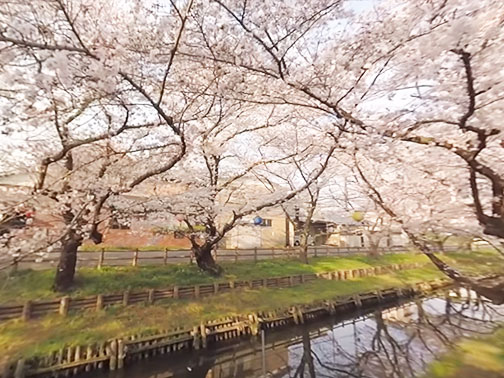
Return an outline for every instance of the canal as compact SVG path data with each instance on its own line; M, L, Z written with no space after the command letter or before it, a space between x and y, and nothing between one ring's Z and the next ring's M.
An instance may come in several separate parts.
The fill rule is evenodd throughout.
M394 303L386 307L379 307L366 311L349 313L344 316L311 323L303 326L295 326L273 331L264 330L263 338L245 339L209 347L204 351L183 352L132 362L122 370L110 372L92 372L81 376L91 378L166 378L170 377L191 378L243 378L266 377L282 378L347 377L415 377L421 375L429 364L460 338L491 334L500 322L504 322L504 306L496 306L468 291L462 290L440 292L428 298Z

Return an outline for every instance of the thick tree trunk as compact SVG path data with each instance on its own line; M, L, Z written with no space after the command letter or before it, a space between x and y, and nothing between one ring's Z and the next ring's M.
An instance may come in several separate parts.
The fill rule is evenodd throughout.
M53 288L56 291L66 291L71 288L74 282L75 271L77 259L77 249L82 243L82 238L72 230L71 230L63 241L63 245L60 254L60 256L56 272L55 280Z
M193 246L192 251L196 259L197 264L200 269L212 275L216 276L220 276L223 271L222 267L217 264L214 259L212 255L212 250L213 246L209 245L197 246L199 247Z

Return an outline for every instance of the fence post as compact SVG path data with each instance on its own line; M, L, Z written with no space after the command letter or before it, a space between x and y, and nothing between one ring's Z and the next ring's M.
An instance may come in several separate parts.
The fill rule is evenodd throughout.
M276 248L272 247L272 258L275 259L275 249Z
M304 322L304 320L303 311L301 307L297 308L299 307L294 306L291 311L293 314L293 318L294 322L296 325L303 324Z
M253 313L248 316L250 321L249 325L251 334L254 336L258 335L260 325L258 317L256 313Z
M326 246L326 256L330 256L330 251L328 246Z
M98 294L96 300L96 311L99 311L103 309L103 296L102 294Z
M122 369L124 366L124 360L125 356L126 356L124 343L122 339L119 339L117 342L117 367L118 369Z
M179 287L177 286L173 286L173 298L178 299L179 297Z
M25 360L23 359L19 359L21 360L18 360L16 365L14 374L14 378L24 378L25 376Z
M114 370L116 369L117 365L117 340L113 340L107 348L109 353L109 370L113 371Z
M193 347L195 350L199 350L200 348L200 330L198 326L194 326L193 329L192 333L193 335Z
M234 262L237 263L238 261L238 254L237 249L235 246L234 255Z
M138 264L138 253L139 251L137 247L134 252L132 263L132 266L136 267Z
M195 298L199 298L200 296L200 285L195 285L194 288L194 294Z
M258 261L257 248L258 247L254 247L254 262L257 262Z
M164 260L163 258L164 265L167 265L168 253L168 248L165 248L164 253Z
M68 314L69 304L70 299L69 296L65 296L60 299L59 313L60 315L65 316Z
M317 251L317 247L314 247L314 256L315 258L318 257Z
M129 302L130 290L128 289L123 292L123 305L126 306L127 306Z
M206 328L202 321L200 324L201 342L201 346L204 348L208 347L207 346L207 339Z
M31 317L31 312L32 302L28 300L24 304L21 317L23 318L21 319L26 321L30 319Z
M97 269L101 269L104 263L104 259L105 249L103 248L101 248L98 262Z
M73 361L75 362L79 362L81 359L81 346L79 345L75 346L74 357ZM78 373L79 369L77 367L73 369L73 374L75 375Z
M92 358L93 353L93 349L91 345L88 345L86 349L86 355L85 359L88 360ZM85 366L85 371L88 372L91 370L91 366L92 365L88 364L86 365Z
M292 317L294 322L294 324L298 325L299 323L298 316L298 312L296 307L294 306L293 306L290 311L292 313Z
M353 297L353 301L357 308L358 306L358 308L362 307L362 302L359 294L354 294Z
M66 349L66 362L72 362L73 356L73 348L72 346L68 346Z
M147 300L148 304L153 304L154 302L154 289L149 289L148 292L148 298Z

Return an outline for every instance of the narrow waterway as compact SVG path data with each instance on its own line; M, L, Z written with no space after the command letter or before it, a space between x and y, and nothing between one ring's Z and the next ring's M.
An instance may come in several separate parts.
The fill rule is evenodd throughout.
M197 352L181 352L132 363L122 370L113 372L95 372L82 376L97 378L166 378L170 377L191 378L242 378L265 377L285 378L322 377L412 377L420 375L433 360L460 338L492 333L498 323L504 321L504 306L495 306L466 291L448 291L429 298L394 304L388 307L376 308L366 312L348 314L344 317L328 319L303 326L289 327L279 331L265 331L263 344L261 338L231 342L225 345L211 346L206 350Z

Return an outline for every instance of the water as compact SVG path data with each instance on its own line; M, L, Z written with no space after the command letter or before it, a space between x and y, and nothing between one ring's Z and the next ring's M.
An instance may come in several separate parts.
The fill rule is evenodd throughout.
M264 351L262 351L261 338L231 342L225 345L211 346L205 351L167 355L134 363L119 372L91 372L85 377L102 378L166 378L170 377L193 378L239 378L268 377L280 378L367 377L414 377L422 373L430 363L459 338L492 333L498 322L504 321L504 306L494 306L477 298L472 292L462 292L460 296L455 296L455 292L448 292L436 297L396 304L388 308L376 308L365 313L352 313L340 318L329 319L304 326L289 327L280 331L269 331L265 334Z

